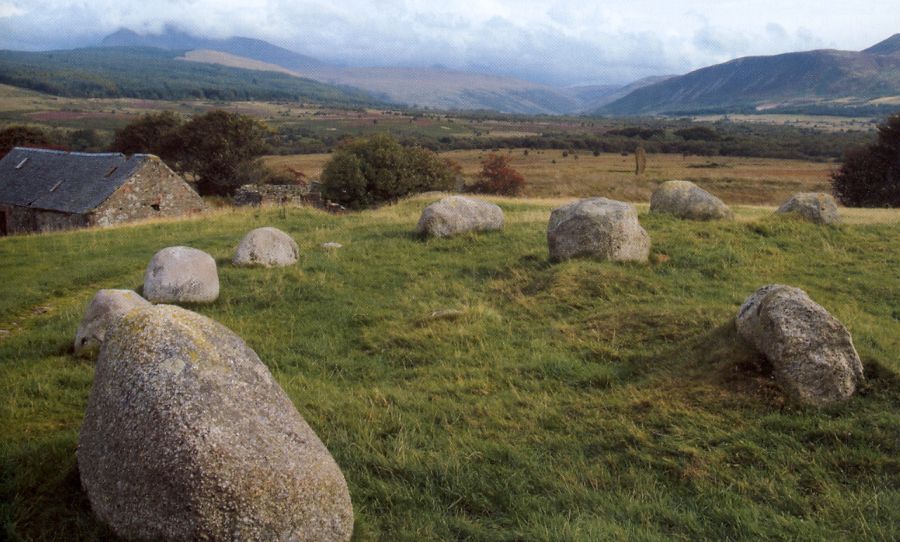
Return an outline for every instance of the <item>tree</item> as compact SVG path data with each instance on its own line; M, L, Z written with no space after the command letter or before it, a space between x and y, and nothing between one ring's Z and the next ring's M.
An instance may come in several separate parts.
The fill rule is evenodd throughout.
M471 187L473 192L496 194L512 196L520 193L525 183L523 176L510 166L511 157L491 153L486 156L482 162L482 170L478 175L479 181Z
M878 127L878 139L876 143L865 147L849 150L845 155L844 161L840 169L832 175L832 191L840 202L848 206L869 207L900 207L900 112L890 117Z
M141 153L156 154L176 171L192 175L200 195L230 195L238 186L255 182L267 176L258 158L268 150L265 139L268 132L263 124L249 116L218 110L213 110L186 121L179 114L169 111L144 115L117 132L112 149L126 154Z
M349 142L338 148L325 166L322 175L322 195L326 198L351 208L364 208L376 204L397 199L414 193L432 190L448 190L453 187L455 176L454 170L432 151L417 147L404 147L388 134L380 134L373 137Z
M192 173L195 177L199 194L231 195L238 186L252 180L263 166L256 160L268 150L265 140L267 129L261 122L248 116L221 110L214 110L190 119L179 130L179 143L181 147L177 160L183 170Z
M50 139L42 130L27 126L15 125L6 128L0 131L0 158L3 158L11 150L15 147L48 147L51 143Z
M184 119L179 114L169 111L165 111L158 113L151 113L143 115L120 130L116 131L112 149L126 154L143 153L155 154L168 163L173 169L177 169L175 162L181 149L180 135L179 131L184 123Z

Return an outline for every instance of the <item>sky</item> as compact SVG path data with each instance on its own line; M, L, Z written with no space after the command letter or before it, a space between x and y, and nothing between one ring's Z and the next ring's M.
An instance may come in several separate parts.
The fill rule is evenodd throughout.
M332 2L293 0L0 0L0 49L44 50L96 45L102 37L124 27L143 33L159 33L167 24L204 37L223 38L237 35L258 38L323 60L354 66L440 66L513 76L559 86L583 84L622 84L650 75L679 74L739 57L824 48L862 50L900 31L899 0L701 1L696 0L564 1L502 0L383 0L379 1L337 0Z

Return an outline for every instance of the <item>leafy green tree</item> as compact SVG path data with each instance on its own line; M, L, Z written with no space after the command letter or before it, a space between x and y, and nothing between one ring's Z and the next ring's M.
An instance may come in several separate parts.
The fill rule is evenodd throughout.
M450 190L454 185L455 173L451 165L431 151L416 147L404 147L388 134L380 134L371 138L353 141L339 148L325 166L321 177L323 197L351 208L364 208L376 204L397 199L413 193L431 190Z
M161 112L145 114L116 132L112 149L126 154L143 153L155 154L174 167L182 146L179 131L185 122L182 116L172 111L165 111Z
M178 162L183 170L194 174L199 194L231 195L238 186L247 182L248 168L261 167L257 159L267 151L265 139L268 130L261 122L249 116L220 110L213 110L202 115L196 116L183 125L179 130L181 150L178 157Z
M878 141L869 146L848 151L840 169L832 175L832 189L835 196L845 205L861 207L900 207L900 112L890 117L878 127Z
M17 125L12 125L0 131L0 158L4 157L7 153L15 147L47 147L51 145L51 141L45 132L39 129L27 126Z
M203 195L230 195L240 185L256 182L267 175L258 158L268 150L265 139L268 134L266 127L259 121L245 115L219 110L213 110L186 121L179 114L169 111L144 115L116 133L113 149L125 153L150 153L158 155L174 170L191 175L197 186L198 192Z

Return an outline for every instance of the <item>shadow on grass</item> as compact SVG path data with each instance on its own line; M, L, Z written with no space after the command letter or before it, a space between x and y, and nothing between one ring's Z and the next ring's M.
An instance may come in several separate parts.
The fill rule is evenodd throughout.
M76 533L80 533L79 540L118 540L112 531L96 519L92 513L86 494L82 490L75 455L75 436L70 434L65 437L32 441L16 448L14 452L8 447L0 457L2 477L1 483L3 503L0 507L0 520L3 524L3 530L8 540L76 540Z

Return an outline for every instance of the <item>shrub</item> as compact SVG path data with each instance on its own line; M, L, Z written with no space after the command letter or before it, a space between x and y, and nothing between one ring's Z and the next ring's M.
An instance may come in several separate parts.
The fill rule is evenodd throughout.
M454 187L455 173L450 164L431 151L418 147L404 147L388 134L380 134L371 138L353 141L337 149L326 164L321 177L323 197L348 207L356 209L394 200L415 193L433 190L450 190Z
M490 154L482 160L482 169L478 176L479 180L472 188L473 192L507 195L516 195L520 193L525 184L525 180L521 174L510 166L511 157L502 155Z
M832 175L832 189L835 196L840 202L848 206L867 207L900 207L900 112L890 117L878 127L878 141L870 146L850 150L845 155L844 161L840 169Z

